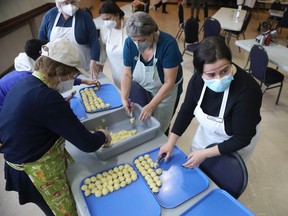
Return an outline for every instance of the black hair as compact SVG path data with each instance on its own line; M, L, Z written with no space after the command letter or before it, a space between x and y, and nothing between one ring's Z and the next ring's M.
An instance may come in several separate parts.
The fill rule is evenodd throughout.
M27 55L28 56L34 60L36 60L41 54L41 50L42 46L46 44L47 43L49 42L45 40L34 39L30 39L29 41L28 39L25 45L25 52Z
M211 36L202 40L195 51L194 52L193 57L194 55L193 62L194 68L196 73L199 73L201 76L203 72L203 68L205 64L210 64L214 63L218 60L222 60L225 59L231 62L232 62L232 56L231 52L229 48L226 44L224 38L220 36Z
M112 14L114 15L119 14L119 17L120 19L123 18L125 14L115 2L110 0L106 0L102 5L99 10L99 14L103 14L105 13Z

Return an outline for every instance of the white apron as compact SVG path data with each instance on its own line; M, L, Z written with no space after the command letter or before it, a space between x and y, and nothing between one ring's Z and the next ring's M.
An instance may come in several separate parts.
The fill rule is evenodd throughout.
M85 45L79 44L77 42L75 36L75 17L76 15L73 16L72 21L72 26L70 27L66 27L56 26L60 17L61 13L62 12L59 12L56 17L50 36L50 41L53 41L58 38L65 38L76 44L80 51L81 57L81 61L83 68L87 71L89 71L90 67L90 58L91 60L90 53L90 49L88 45L84 44Z
M121 85L122 72L123 68L123 53L125 37L125 32L124 23L122 19L121 24L121 28L120 30L116 29L112 29L112 30L107 32L106 52L113 80L114 84L120 89ZM117 36L117 40L115 40L115 36Z
M200 150L201 149L205 149L208 145L220 143L232 137L226 134L225 130L224 121L224 114L226 107L228 97L229 93L229 86L225 91L223 97L219 115L218 117L210 116L204 113L200 106L202 102L206 89L206 85L204 84L199 100L195 109L194 114L198 121L200 125L198 127L195 135L192 142L192 151ZM238 151L241 156L245 162L249 159L252 153L257 141L258 137L258 129L259 123L256 129L256 135L252 139L249 145L242 149Z
M140 57L140 52L139 54L137 62L133 72L133 81L135 81L140 85L147 91L151 93L153 97L157 94L159 90L163 85L158 74L157 66L156 65L157 61L156 57L156 43L154 43L153 48L154 48L153 65L151 66L146 66L141 62ZM160 123L160 130L165 133L169 126L172 117L176 99L177 96L178 82L174 86L165 98L158 105L154 110L153 115Z

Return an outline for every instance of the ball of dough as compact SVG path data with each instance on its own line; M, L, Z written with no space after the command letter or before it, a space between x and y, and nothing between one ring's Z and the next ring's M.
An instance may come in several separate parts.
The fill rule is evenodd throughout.
M158 187L160 187L162 184L161 180L158 180L155 182Z
M153 187L152 190L153 193L159 193L159 188L157 187Z
M125 180L124 176L121 176L118 178L120 182L123 182Z
M107 187L110 193L114 191L114 187L110 185Z
M118 183L119 184L120 183L119 179L114 179L113 181L114 185Z
M94 194L95 194L96 197L101 197L102 195L102 191L98 190L96 190Z
M102 190L103 188L102 184L96 186L98 190Z
M139 156L138 159L139 161L143 161L144 159L144 157L143 156Z
M126 186L126 182L124 181L123 180L120 184L120 185L122 188Z
M125 168L127 169L131 167L129 164L125 164L124 167Z
M127 185L131 184L132 180L131 178L126 178L125 181Z
M148 158L147 161L147 163L151 164L150 163L154 161L150 158Z
M90 195L91 193L92 192L88 189L84 191L84 193L86 197Z
M84 191L88 189L88 186L86 185L82 185L81 188L82 191Z
M103 195L107 195L109 192L108 188L104 188L103 187L102 192Z
M132 181L136 181L137 179L137 175L131 175L131 177Z
M101 179L103 178L102 174L98 174L97 173L96 178L100 180Z
M91 182L96 182L97 178L94 176L93 176L90 178Z
M144 157L146 160L150 158L149 154L145 154Z
M84 181L85 184L89 185L91 183L91 179L90 178L86 178Z
M95 188L96 185L94 183L90 183L88 186L89 189L91 189Z
M154 170L150 168L146 171L150 174L154 172Z
M163 171L161 170L163 169L160 168L156 169L156 173L159 175L161 175Z
M130 173L125 173L124 176L126 179L129 178L130 178Z
M117 190L121 189L120 188L120 184L119 183L115 183L114 185L114 189Z

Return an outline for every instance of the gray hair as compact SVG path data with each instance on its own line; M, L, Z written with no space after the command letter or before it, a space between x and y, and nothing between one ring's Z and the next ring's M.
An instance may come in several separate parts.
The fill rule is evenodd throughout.
M59 8L60 8L61 4L66 0L55 0L56 7ZM80 2L80 0L76 0L73 2L78 3Z
M130 16L130 17L126 22L126 28L127 34L129 37L133 37L137 36L141 37L144 36L148 36L158 31L158 26L151 16L145 12L139 11L134 13Z

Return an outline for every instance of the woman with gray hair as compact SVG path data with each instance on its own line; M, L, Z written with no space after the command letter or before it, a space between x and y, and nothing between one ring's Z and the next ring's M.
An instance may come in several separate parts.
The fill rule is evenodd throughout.
M150 15L144 12L136 12L126 21L126 28L128 37L125 42L123 54L124 56L124 67L121 85L121 92L122 102L127 112L132 112L129 109L128 99L131 92L139 97L133 85L131 85L132 81L138 83L147 93L149 97L148 102L143 108L139 117L141 121L144 121L152 115L160 121L161 125L161 130L164 132L168 132L168 128L172 117L182 92L182 68L181 63L183 60L176 40L170 35L159 30L157 25Z

